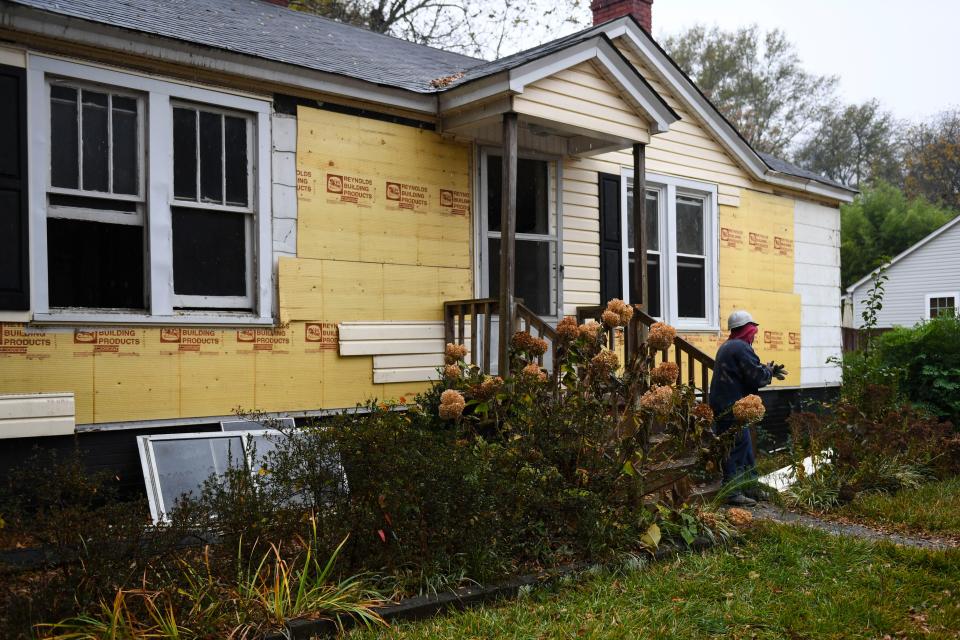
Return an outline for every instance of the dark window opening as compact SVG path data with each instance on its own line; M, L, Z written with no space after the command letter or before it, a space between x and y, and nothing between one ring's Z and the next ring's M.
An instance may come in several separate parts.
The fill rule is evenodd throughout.
M706 318L705 294L706 293L705 262L704 258L677 257L677 308L678 316L682 318Z
M554 245L552 241L515 240L515 251L516 255L515 276L515 296L523 300L523 304L540 316L554 315L555 311L552 304L554 260L553 255ZM489 296L494 297L499 296L500 273L500 238L488 238L488 247L490 264L489 275Z
M51 307L112 308L141 310L145 308L144 287L144 245L143 228L135 225L108 224L77 220L52 218L47 220L47 242L49 286L49 300Z
M248 158L248 119L184 107L175 107L173 111L174 195L176 199L205 203L244 207L249 205L250 168Z
M515 232L546 235L551 233L549 226L549 166L547 161L519 158L517 169L517 219ZM487 159L487 181L488 231L501 231L502 177L502 157L491 155Z
M207 211L174 207L172 211L174 290L177 295L218 296L247 296L246 226L248 218L246 214Z

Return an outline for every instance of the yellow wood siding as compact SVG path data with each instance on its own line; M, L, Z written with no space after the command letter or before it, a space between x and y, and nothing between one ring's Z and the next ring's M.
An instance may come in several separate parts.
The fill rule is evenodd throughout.
M636 110L620 96L615 86L602 77L591 62L584 62L569 69L540 80L526 87L522 93L514 98L514 110L518 113L593 131L643 142L649 140L649 124Z

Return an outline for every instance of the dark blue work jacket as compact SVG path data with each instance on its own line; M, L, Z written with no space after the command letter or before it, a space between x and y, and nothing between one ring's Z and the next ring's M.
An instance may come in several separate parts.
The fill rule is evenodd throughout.
M772 372L770 368L762 364L751 345L742 340L733 339L725 342L719 349L716 355L714 372L710 387L710 406L721 421L728 420L729 416L720 416L725 412L738 400L757 391L771 382Z

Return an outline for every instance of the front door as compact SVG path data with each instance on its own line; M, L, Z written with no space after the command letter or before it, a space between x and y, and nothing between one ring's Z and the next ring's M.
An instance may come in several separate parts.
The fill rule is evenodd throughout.
M518 161L517 176L517 217L515 233L515 296L545 321L555 325L561 313L560 259L558 237L559 222L558 207L559 194L558 164L556 160L520 156ZM481 153L480 174L481 193L478 249L481 297L499 297L500 263L502 159L497 150L485 150ZM493 327L491 354L497 354L498 329Z

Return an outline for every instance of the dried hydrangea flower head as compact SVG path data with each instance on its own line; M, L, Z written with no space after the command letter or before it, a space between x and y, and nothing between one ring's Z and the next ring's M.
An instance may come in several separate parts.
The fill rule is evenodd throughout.
M601 315L601 321L609 327L614 328L620 326L620 316L613 312L609 310L604 310Z
M513 336L511 340L511 344L514 349L525 352L534 356L539 356L545 354L549 346L546 340L532 336L528 331L518 331Z
M447 343L445 348L444 357L446 364L453 364L465 358L467 354L467 349L466 345Z
M745 509L735 507L727 509L727 519L736 527L749 527L753 521L753 516L751 512Z
M648 333L647 344L650 349L654 351L660 351L668 349L672 346L677 334L676 330L672 326L659 322L655 322L650 328Z
M570 316L566 316L558 322L556 329L559 341L563 343L568 343L576 340L579 336L579 331L575 317Z
M530 363L523 368L521 372L523 376L543 382L547 380L547 373L541 369L537 363Z
M451 380L455 379L459 379L462 375L462 370L458 364L447 364L444 368L443 373L443 377Z
M634 313L633 307L620 299L614 298L609 301L602 317L604 322L611 326L624 326L628 325ZM612 323L612 317L607 316L608 312L617 315L616 325Z
M761 421L765 414L765 408L761 399L758 395L751 394L735 402L733 406L733 414L736 420L740 423L753 423Z
M440 418L446 420L451 420L459 418L462 414L465 407L465 400L462 394L458 391L451 389L447 389L441 395L441 402L438 411Z
M591 359L590 367L593 374L597 376L604 376L616 371L619 367L619 358L615 352L608 350L603 350Z
M674 402L674 392L672 388L668 386L655 386L643 394L640 401L641 407L658 415L664 415L668 413L672 410Z
M483 401L491 399L501 387L503 383L503 379L498 376L496 377L486 376L482 382L471 387L470 391L472 396L477 399Z
M712 423L714 419L714 413L711 407L704 403L697 403L691 412L692 415L695 419L705 423Z
M586 323L579 325L578 330L580 336L589 340L595 341L598 339L602 325L598 323Z
M659 385L672 385L676 383L679 375L679 368L677 364L673 362L663 362L650 370L650 379L652 384Z

